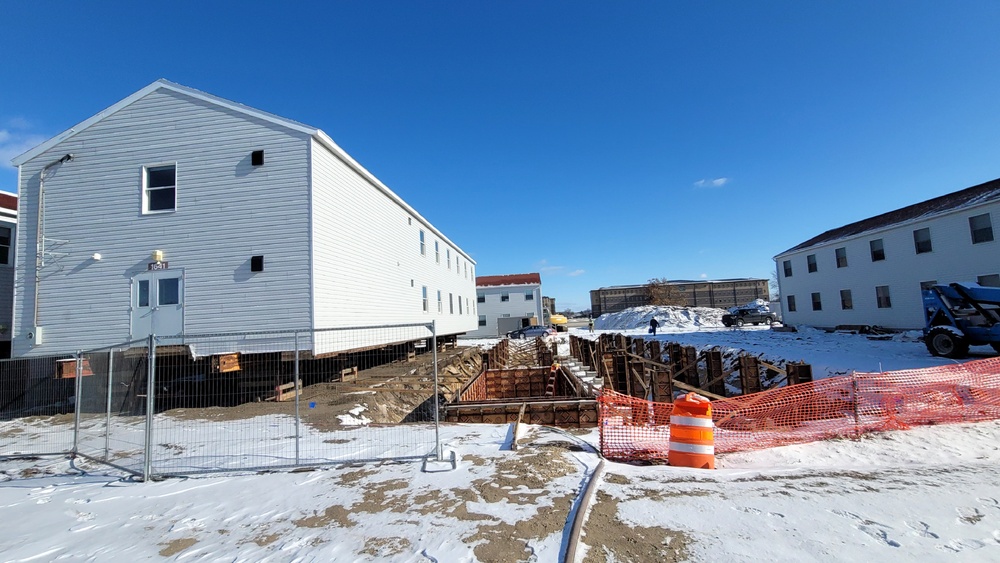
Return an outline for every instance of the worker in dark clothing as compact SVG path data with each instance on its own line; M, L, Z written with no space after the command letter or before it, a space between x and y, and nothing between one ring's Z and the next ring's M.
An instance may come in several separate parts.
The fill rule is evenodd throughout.
M654 318L650 320L650 327L649 331L652 335L656 336L656 331L659 325L658 321Z
M594 332L594 322L593 318L589 318L589 322L588 324L589 328L589 332L592 333Z

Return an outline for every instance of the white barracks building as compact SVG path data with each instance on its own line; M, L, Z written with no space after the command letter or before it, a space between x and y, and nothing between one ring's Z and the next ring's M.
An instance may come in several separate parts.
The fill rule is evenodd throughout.
M19 171L20 205L12 336L13 356L45 355L89 349L157 335L309 329L436 322L438 335L455 335L475 329L475 263L469 255L339 147L319 129L161 79L13 160ZM431 295L442 295L452 306L429 303ZM378 345L377 336L358 345Z
M1000 179L988 182L827 231L775 256L784 322L822 327L842 325L876 325L897 329L916 329L924 326L921 289L929 285L971 281L987 286L1000 286L1000 248L994 229L1000 219Z

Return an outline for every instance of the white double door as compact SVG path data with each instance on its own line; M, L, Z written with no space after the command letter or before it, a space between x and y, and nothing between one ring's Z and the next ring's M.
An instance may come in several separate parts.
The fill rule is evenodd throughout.
M145 338L152 334L159 336L177 335L183 333L184 280L182 270L161 270L144 272L132 277L131 336L133 340Z

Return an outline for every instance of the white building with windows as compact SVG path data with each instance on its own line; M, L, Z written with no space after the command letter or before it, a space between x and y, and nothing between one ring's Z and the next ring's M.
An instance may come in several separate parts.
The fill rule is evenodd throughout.
M156 335L333 328L436 321L438 335L456 335L476 328L474 260L338 146L321 130L161 79L13 160L19 171L20 217L13 310L13 356L45 355L99 347ZM382 344L375 335L357 346Z
M916 329L924 326L921 289L927 286L969 280L990 286L1000 286L1000 249L994 233L994 225L1000 218L1000 183L998 179L828 231L775 256L785 323L827 327L842 325L876 325L897 329Z
M9 358L11 353L11 346L14 281L15 277L14 268L14 245L17 222L17 195L0 191L0 359Z
M509 331L534 324L548 325L548 315L543 306L540 275L535 273L486 276L476 277L476 295L478 318L478 329L470 333L466 336L483 338L503 336Z

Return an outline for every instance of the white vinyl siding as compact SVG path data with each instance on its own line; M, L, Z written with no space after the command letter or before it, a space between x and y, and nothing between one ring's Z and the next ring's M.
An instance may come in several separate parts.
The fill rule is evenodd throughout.
M261 318L274 330L309 326L308 135L280 127L174 91L161 89L153 92L24 163L20 172L21 226L16 247L24 265L15 288L14 355L56 353L126 341L130 336L130 280L134 274L146 271L152 250L161 249L171 269L185 270L185 333L261 330ZM39 324L45 328L43 345L32 350L23 336L32 326L38 182L41 168L70 152L75 159L52 168L46 177L46 238L67 240L58 250L66 255L46 266L40 287ZM177 212L142 216L141 195L143 166L168 162L178 162ZM250 275L250 256L265 255L267 271ZM258 168L250 167L250 152L264 148L268 163ZM89 259L95 251L102 255L100 262Z
M807 302L804 307L800 296L797 311L786 311L784 321L789 324L800 324L823 327L832 327L843 324L867 324L899 329L921 329L924 323L920 281L935 280L941 284L976 281L977 277L1000 271L1000 251L995 240L973 244L970 232L970 218L988 213L995 218L1000 210L1000 201L953 211L928 219L913 221L776 256L774 261L781 266L787 260L793 269L806 271L807 255L816 255L820 265L836 264L836 248L844 248L848 258L852 257L847 268L820 267L818 272L807 276L779 277L780 294L808 296L815 292L834 297L842 290L851 290L853 308L849 310L828 306L815 312ZM919 254L915 252L914 231L927 228L931 236L932 251ZM887 286L892 306L879 308L874 287ZM872 241L880 240L884 251L884 259L872 261Z
M455 334L476 328L474 315L442 315L421 311L422 286L471 296L475 283L453 275L416 252L419 231L435 237L468 261L468 256L349 158L334 152L325 137L169 88L146 89L102 117L21 164L19 190L24 221L15 245L22 259L15 289L15 355L45 355L98 347L130 340L132 277L147 270L152 250L162 250L170 269L182 274L183 332L190 334L270 330L284 330L437 321L439 335ZM39 303L39 325L44 327L44 344L32 349L24 336L33 326L34 262L39 170L70 152L75 158L51 168L46 177L46 238L67 240L43 272ZM176 162L175 212L143 214L143 168ZM251 256L264 256L265 271L251 272ZM252 167L250 154L264 150L264 165ZM100 261L90 259L95 252L103 255Z
M429 287L434 300L437 291L472 294L475 290L474 281L458 278L414 249L423 231L425 244L435 231L371 183L320 143L312 141L313 197L315 326L319 328L436 321L438 334L456 334L476 329L477 322L474 317L453 315L438 311L437 304L430 304L428 314L423 312L421 287Z
M497 318L535 318L539 324L543 323L542 299L538 298L541 294L541 286L537 284L527 284L523 285L491 286L481 286L476 289L478 307L467 311L472 314L478 314L480 319L479 326L472 332L468 333L468 337L495 337L499 335ZM481 324L484 319L486 324ZM532 297L528 298L529 293Z

